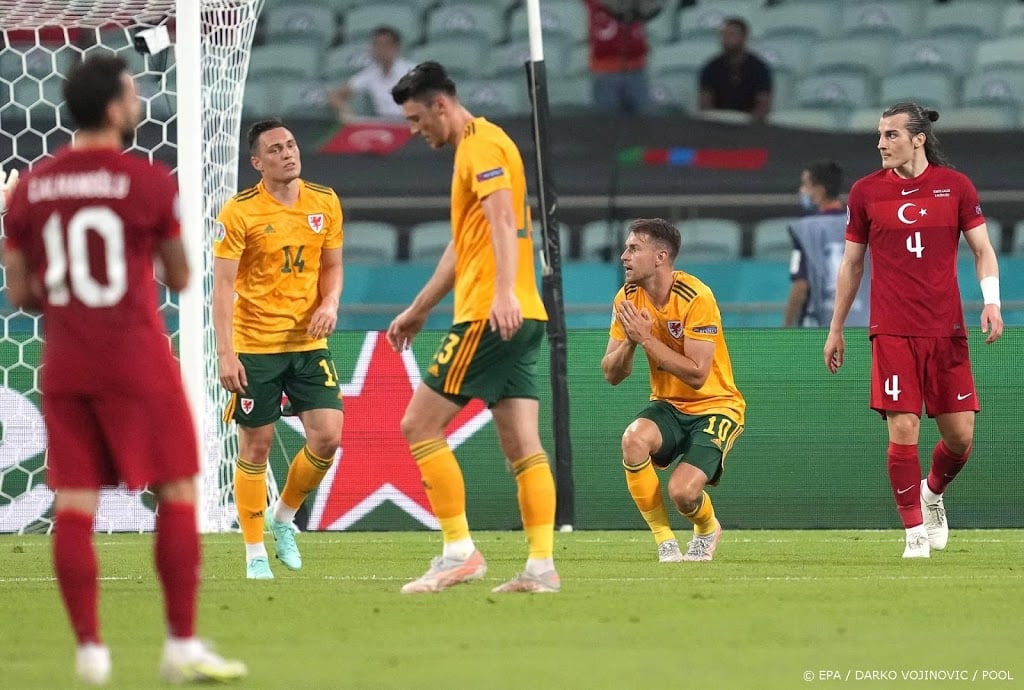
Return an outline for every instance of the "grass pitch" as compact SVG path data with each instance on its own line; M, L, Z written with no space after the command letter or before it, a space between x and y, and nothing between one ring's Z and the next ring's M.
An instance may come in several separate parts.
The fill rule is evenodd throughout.
M293 574L274 561L275 581L246 582L239 535L212 535L204 538L204 584L201 597L200 634L215 640L221 653L247 661L251 671L244 688L496 688L500 689L797 688L855 682L874 687L1024 687L1024 530L953 530L948 549L925 561L902 561L902 531L726 531L713 563L659 564L648 532L580 532L556 535L556 554L564 588L558 595L495 595L489 590L521 569L525 551L522 533L479 532L475 537L490 566L486 580L435 595L400 595L400 584L421 574L440 547L439 536L426 533L320 533L299 535L306 567ZM0 536L0 686L11 689L74 687L73 642L52 575L49 538L37 536ZM101 623L114 660L113 688L159 687L156 669L163 637L158 589L151 565L151 535L97 536L102 574Z

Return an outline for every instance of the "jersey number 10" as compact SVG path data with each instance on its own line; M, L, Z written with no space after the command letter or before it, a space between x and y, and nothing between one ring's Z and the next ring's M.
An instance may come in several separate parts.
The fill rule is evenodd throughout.
M124 232L122 219L106 206L87 206L76 211L64 228L59 212L54 212L45 223L42 234L47 261L47 267L44 280L49 304L63 307L69 303L71 294L88 307L109 307L118 303L126 292L127 280L124 250ZM106 286L100 283L91 275L88 243L90 230L102 241L107 280ZM67 251L65 251L65 232L67 240Z

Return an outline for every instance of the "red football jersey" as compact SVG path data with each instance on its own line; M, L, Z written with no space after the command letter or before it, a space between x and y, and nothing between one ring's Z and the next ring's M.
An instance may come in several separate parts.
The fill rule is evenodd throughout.
M880 170L856 181L849 194L846 239L869 246L871 265L870 335L882 334L906 336L967 337L957 276L957 255L961 232L975 228L985 222L975 187L965 175L946 167L929 165L925 172L913 179L903 179L890 170Z
M154 275L154 253L160 240L180 236L176 184L166 166L110 149L63 149L21 179L4 222L8 247L23 251L32 274L44 283L44 340L41 390L61 393L146 392L180 387L180 378L157 306L157 287Z

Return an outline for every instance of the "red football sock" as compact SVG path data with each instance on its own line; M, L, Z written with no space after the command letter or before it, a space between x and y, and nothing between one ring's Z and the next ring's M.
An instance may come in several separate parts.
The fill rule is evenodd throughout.
M920 490L921 472L917 444L907 445L890 443L888 449L888 470L891 486L899 514L905 528L910 528L924 524L920 502Z
M197 531L195 505L190 503L176 503L162 502L159 507L156 525L155 561L164 593L165 613L170 636L182 638L193 638L195 629L196 605L201 559L199 535Z
M71 510L62 510L56 513L52 545L55 571L62 596L78 645L89 643L100 644L98 617L98 565L92 537L93 515Z
M933 451L931 468L927 478L928 488L936 494L942 494L946 488L964 467L970 455L973 446L969 446L961 457L951 452L940 438Z

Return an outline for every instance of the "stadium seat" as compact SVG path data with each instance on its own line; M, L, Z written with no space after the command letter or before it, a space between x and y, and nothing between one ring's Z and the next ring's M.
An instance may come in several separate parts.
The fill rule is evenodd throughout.
M763 219L755 224L753 231L753 258L764 260L788 260L793 252L793 244L789 229L792 223L800 219L796 217L780 217Z
M863 133L871 133L877 136L880 119L884 108L880 107L864 107L850 111L845 124L844 130L848 132Z
M995 39L981 42L978 46L975 61L975 69L979 71L999 67L1024 67L1024 41L1019 37L1009 37L1007 38Z
M318 76L322 51L319 46L297 43L288 43L284 44L272 44L254 47L251 52L248 78L263 79L273 78L282 79L310 79Z
M309 118L332 119L337 116L330 104L329 95L335 84L316 80L290 81L279 82L276 86L275 92L271 97L271 102L276 101L277 109L282 115L292 118Z
M323 47L332 44L337 34L337 22L333 10L320 2L299 2L281 3L266 11L266 37L268 43L311 42Z
M657 110L668 112L679 111L696 112L699 74L698 72L674 72L670 74L654 75L650 77L650 86L651 98Z
M344 234L343 253L345 262L372 263L390 263L395 261L397 256L398 232L395 226L390 223L370 221L344 221Z
M885 74L888 68L889 50L892 42L888 37L860 36L819 42L811 49L809 73L822 75L859 73L865 76L877 78Z
M422 9L405 2L395 1L381 1L355 6L346 12L343 19L343 31L346 43L368 42L374 29L382 25L391 27L397 30L401 36L404 45L414 45L420 41L423 28L423 14Z
M779 36L800 36L818 39L829 37L835 33L836 19L839 16L841 5L838 1L829 2L825 0L788 0L783 3L767 7L760 11L751 26L751 35L758 40Z
M276 89L277 84L275 79L261 79L250 76L245 83L242 106L242 118L248 120L253 120L280 115L276 111L276 107L271 100L271 91Z
M884 77L880 84L880 102L883 108L902 101L915 101L924 106L941 110L958 105L959 95L956 91L953 77L940 72L910 71Z
M583 3L576 0L545 0L541 5L541 24L545 42L551 37L561 36L571 43L584 42L587 37L588 17ZM528 30L525 4L519 4L509 17L509 38L515 40L528 38Z
M589 50L587 44L576 44L574 45L568 45L564 57L564 64L561 71L563 76L590 75L589 60Z
M969 2L959 1L944 3L928 3L924 23L924 33L931 37L955 35L979 41L997 35L997 26L1006 3L999 4L975 0Z
M684 267L688 262L711 261L724 261L738 259L741 253L742 229L736 221L724 219L688 219L677 223L681 238L680 261Z
M982 105L1007 105L1012 104L1019 105L1024 104L1024 68L1015 69L999 68L975 73L965 77L963 91L962 102L963 106Z
M504 79L466 80L458 86L460 99L465 106L475 115L491 118L506 116L522 115L530 112L530 108L525 79Z
M686 41L692 38L704 36L718 37L722 22L726 17L737 16L743 18L752 25L759 8L764 4L763 0L715 0L715 2L703 3L681 8L677 13L676 34L679 40Z
M959 39L952 36L939 39L924 38L908 42L904 41L895 44L890 55L889 72L894 74L909 70L926 69L936 71L943 71L959 77L969 70L973 63L976 44L972 41Z
M501 77L511 77L521 80L525 78L525 63L529 62L531 57L529 41L524 38L490 48L489 61L485 59L481 64L485 65L481 70L486 73ZM563 76L566 65L565 55L569 44L563 37L553 36L544 40L544 51L545 65L549 76Z
M492 44L500 42L505 36L504 11L496 5L492 5L467 2L443 3L431 12L427 21L426 38L430 42L454 38L460 40L468 36L479 37Z
M417 46L408 52L408 58L415 63L431 60L439 62L457 82L466 78L479 78L485 76L486 70L484 66L489 49L489 45L483 37L476 35L465 35L455 39L437 40Z
M816 75L805 77L797 82L795 100L798 107L843 107L856 108L876 101L874 82L859 74L832 74L830 75Z
M1005 36L1019 36L1024 33L1024 4L1016 2L1007 6L1004 11L1000 25L1002 28L1001 34Z
M325 79L333 81L338 85L345 83L355 74L370 64L372 60L368 42L347 43L331 49L324 55L323 64L321 70L321 76Z
M580 233L580 259L584 261L606 261L617 262L619 257L623 250L628 222L603 219L588 222L582 226Z
M664 75L679 72L699 72L707 62L721 52L720 40L716 37L696 36L678 42L659 46L653 50L648 60L648 71L653 75Z
M1012 255L1016 257L1024 257L1024 219L1015 223L1012 244Z
M558 223L559 227L559 232L560 252L562 261L571 261L575 259L577 255L574 251L572 234L573 236L572 228L568 225L564 223ZM543 251L543 239L540 221L534 214L533 225L533 240L535 260L538 253Z
M646 23L645 28L646 35L653 50L657 50L657 46L664 43L670 43L676 40L677 14L678 9L677 2L666 2L660 13Z
M790 36L777 36L758 40L752 43L750 47L751 51L759 56L771 67L773 79L782 74L794 76L801 76L807 71L810 49L815 40L805 35L794 35Z
M840 35L846 37L862 36L883 37L890 39L897 39L915 34L923 18L924 5L917 0L887 0L883 2L849 2L843 3L839 26Z
M938 126L941 131L954 130L996 131L1018 128L1020 124L1016 109L1012 107L1000 106L971 106L960 108L953 108L942 111Z
M834 131L842 129L846 119L846 110L826 108L799 108L795 109L783 109L771 111L768 120L771 125L808 130L819 130Z
M450 220L427 221L415 224L409 229L409 261L435 261L439 259L452 239L452 232Z
M590 111L594 107L592 81L590 75L578 75L570 77L555 77L550 79L548 83L548 97L550 110L554 114L567 115Z
M1002 254L1003 240L1003 227L1000 221L992 217L986 216L986 226L991 243L997 255ZM958 248L958 254L962 257L971 255L971 251L969 246L965 240L961 237Z

